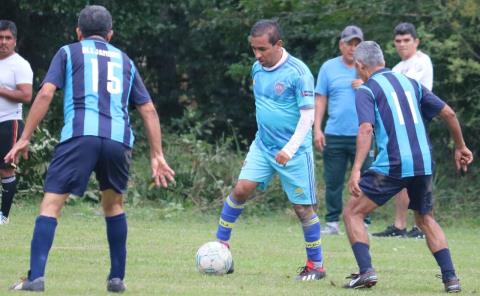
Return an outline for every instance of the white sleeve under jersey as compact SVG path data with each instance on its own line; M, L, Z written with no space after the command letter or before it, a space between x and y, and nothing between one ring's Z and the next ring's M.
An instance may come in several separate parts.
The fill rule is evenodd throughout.
M305 139L306 136L313 124L314 120L314 115L315 109L300 109L300 118L294 133L289 141L282 149L291 159Z

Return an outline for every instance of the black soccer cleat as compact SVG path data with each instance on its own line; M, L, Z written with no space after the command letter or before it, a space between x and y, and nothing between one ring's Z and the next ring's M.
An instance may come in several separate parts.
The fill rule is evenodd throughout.
M456 293L461 292L461 286L459 280L459 279L455 276L448 279L442 279L442 281L444 284L445 292L450 293Z
M44 292L45 290L45 281L44 277L39 277L32 281L28 280L28 278L22 278L16 283L10 287L10 290L21 291L40 292Z
M323 267L319 268L313 268L313 262L311 261L307 261L306 265L304 267L300 267L299 269L299 273L296 278L296 280L302 281L306 281L319 280L325 278L326 274L326 272L324 268Z
M395 225L390 225L384 231L376 233L371 234L376 237L406 237L407 233L406 229L399 229L394 226Z
M119 293L123 293L126 289L126 287L122 279L118 278L113 278L107 281L107 290L108 292Z
M409 238L423 239L425 238L425 234L416 226L413 226L411 230L407 232L406 236Z
M233 259L230 267L226 274L233 274L234 272L234 262Z
M343 286L345 287L343 288L352 289L370 288L377 284L378 279L376 274L373 268L372 268L361 274L360 273L352 274L346 278L351 280Z

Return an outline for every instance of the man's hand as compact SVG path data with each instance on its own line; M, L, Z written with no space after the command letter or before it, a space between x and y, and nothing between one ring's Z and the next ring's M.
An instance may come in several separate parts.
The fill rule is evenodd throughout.
M463 146L463 147L455 149L454 157L455 159L455 163L457 171L460 171L467 172L468 166L473 160L473 155L471 151L465 146Z
M362 79L356 79L352 81L352 85L351 83L353 89L356 89L360 87L364 82Z
M155 184L157 187L161 186L165 188L168 187L168 183L175 183L174 176L175 176L175 172L170 168L163 156L155 156L151 158L152 179L153 177Z
M287 155L287 153L281 150L280 150L275 157L275 159L277 163L283 165L284 167L291 158Z
M348 185L349 187L349 191L352 196L357 198L360 196L361 192L361 190L358 184L360 180L360 174L361 174L359 170L352 170Z
M323 150L326 144L325 142L325 138L324 134L321 130L318 130L314 131L314 143L315 147L318 151L323 152Z
M5 163L13 163L17 164L19 161L20 153L26 161L28 159L28 155L29 141L21 138L12 148L7 154L4 158Z

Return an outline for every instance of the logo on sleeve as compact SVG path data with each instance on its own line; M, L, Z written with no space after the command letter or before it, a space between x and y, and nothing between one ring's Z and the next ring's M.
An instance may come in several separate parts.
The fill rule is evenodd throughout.
M302 96L305 97L312 97L313 95L313 91L305 90L304 89L301 93Z

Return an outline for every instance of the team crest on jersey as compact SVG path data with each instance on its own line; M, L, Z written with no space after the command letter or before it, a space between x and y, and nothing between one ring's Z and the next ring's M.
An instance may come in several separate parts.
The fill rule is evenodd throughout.
M274 90L275 94L279 96L284 92L286 87L285 86L282 82L277 81L274 86Z

